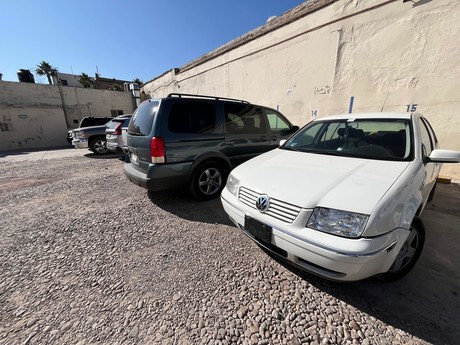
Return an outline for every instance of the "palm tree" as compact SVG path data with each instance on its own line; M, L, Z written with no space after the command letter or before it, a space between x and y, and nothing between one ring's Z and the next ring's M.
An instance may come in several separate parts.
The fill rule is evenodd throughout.
M89 76L85 73L81 73L80 77L79 75L79 80L78 80L80 84L82 84L84 88L90 88L92 84L94 84L93 80L91 80Z
M49 83L51 86L53 83L51 76L57 76L57 69L55 68L47 62L45 61L41 61L39 65L37 65L37 67L35 71L37 75L41 76L46 75Z
M138 78L136 78L131 82L136 83L140 86L144 83Z

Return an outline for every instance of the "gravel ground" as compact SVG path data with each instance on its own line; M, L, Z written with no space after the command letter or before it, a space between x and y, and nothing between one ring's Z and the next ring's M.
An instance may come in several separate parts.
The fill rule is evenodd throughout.
M405 315L395 317L379 307L370 295L350 296L350 285L333 283L295 271L272 259L228 221L219 201L197 202L184 192L157 193L149 198L146 191L128 182L124 175L122 162L116 157L99 158L86 156L24 162L0 162L0 344L311 344L407 344L448 343L448 339L432 336L423 338L425 332ZM408 334L415 329L421 338ZM377 287L384 282L373 282L370 286Z

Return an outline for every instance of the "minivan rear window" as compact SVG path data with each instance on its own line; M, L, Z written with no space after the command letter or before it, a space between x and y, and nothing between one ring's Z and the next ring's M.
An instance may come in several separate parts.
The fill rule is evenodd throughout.
M145 136L149 135L152 129L153 121L157 111L159 105L159 101L146 101L140 105L133 115L132 119L128 127L128 133L132 135Z
M189 102L187 101L174 103L171 108L168 124L169 131L173 133L187 133L191 134L200 133L212 133L215 129L216 120L215 107L213 103L207 102L194 101Z

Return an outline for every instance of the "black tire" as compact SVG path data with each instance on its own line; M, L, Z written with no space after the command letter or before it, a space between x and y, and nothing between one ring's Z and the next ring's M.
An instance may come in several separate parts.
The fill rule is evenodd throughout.
M437 184L437 183L436 181L428 197L427 201L430 202L433 200Z
M411 233L403 245L395 260L395 261L388 271L381 276L382 279L386 281L393 281L401 278L411 271L420 257L425 241L425 229L421 220L416 216L413 221L410 228Z
M213 161L209 161L202 164L196 169L194 173L191 181L190 190L193 195L197 198L201 200L209 200L218 197L225 185L226 181L227 173L226 169L222 167L222 165L218 163Z
M89 149L94 153L97 155L102 155L107 154L110 152L109 151L106 144L106 138L101 136L100 137L96 137L90 140L89 145Z

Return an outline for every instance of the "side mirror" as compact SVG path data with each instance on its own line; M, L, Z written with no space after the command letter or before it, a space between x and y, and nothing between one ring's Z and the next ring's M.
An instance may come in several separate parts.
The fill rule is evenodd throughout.
M439 163L460 163L460 152L458 151L440 149L436 149L434 150L433 150L428 158L429 163L430 162Z
M297 132L299 130L299 126L294 125L294 126L291 127L291 131L289 132L293 133Z
M279 146L280 147L281 147L285 144L287 140L285 139L281 140L280 139Z

